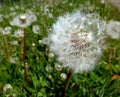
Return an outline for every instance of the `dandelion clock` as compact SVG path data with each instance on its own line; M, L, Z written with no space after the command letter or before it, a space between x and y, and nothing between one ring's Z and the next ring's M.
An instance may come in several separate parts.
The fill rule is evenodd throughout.
M102 49L106 46L104 45L105 41L102 37L106 36L105 29L106 22L102 20L100 20L98 15L96 14L85 14L77 10L78 11L76 11L72 13L68 13L62 16L58 17L57 21L53 24L52 29L52 30L49 35L50 42L49 47L50 45L50 50L55 53L58 57L58 61L62 63L62 66L68 68L68 70L71 72L68 74L68 78L66 80L66 85L64 90L63 97L64 97L66 91L68 86L69 80L72 74L74 73L78 73L82 74L83 73L88 72L94 69L96 64L97 59L100 58L100 57L102 53Z

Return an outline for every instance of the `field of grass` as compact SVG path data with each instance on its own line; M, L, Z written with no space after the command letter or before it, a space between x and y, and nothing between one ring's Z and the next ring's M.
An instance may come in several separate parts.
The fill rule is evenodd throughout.
M99 13L100 17L108 22L111 20L120 21L120 14L116 8L112 4L106 3L103 4L98 1L100 0L41 0L19 0L15 2L14 0L5 0L0 7L0 97L61 97L65 82L68 71L66 68L62 68L61 64L56 60L56 55L52 52L49 51L48 41L47 38L48 34L51 30L52 25L54 24L58 17L63 15L68 12L71 12L75 10L79 10L85 13ZM109 45L108 49L103 51L103 54L96 67L92 72L81 74L78 73L73 75L70 81L66 95L66 97L120 97L120 39L111 39L111 38L107 40ZM20 14L24 14L25 13L30 14L34 14L37 20L33 22L28 26L24 28L12 25L10 23L16 16ZM24 73L25 69L23 59L23 53L25 53L24 48L24 40L22 36L13 32L18 30L23 30L26 34L26 63L27 77ZM33 26L37 25L37 32L33 32ZM2 33L3 29L6 34Z

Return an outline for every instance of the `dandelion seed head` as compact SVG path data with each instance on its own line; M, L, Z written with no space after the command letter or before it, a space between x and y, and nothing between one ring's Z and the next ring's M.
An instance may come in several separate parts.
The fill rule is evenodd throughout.
M3 91L6 96L10 96L12 93L12 89L13 89L11 85L10 84L6 84L3 88Z
M99 29L103 29L101 21L99 23L98 20L100 19L96 18L96 14L93 18L93 15L86 15L80 12L81 11L77 11L75 12L71 13L73 14L67 13L66 15L60 16L55 24L53 24L51 33L49 35L50 42L49 47L50 45L50 50L54 52L57 56L58 54L58 59L62 64L63 67L68 67L68 69L70 69L74 70L75 73L79 72L80 73L88 72L94 69L95 65L96 65L96 61L101 55L102 46L100 45L99 44L97 40L102 39L102 35L105 35L103 31ZM99 27L97 26L98 24L99 26ZM101 33L98 33L99 32ZM101 43L102 45L102 42Z
M10 20L10 24L13 26L17 26L21 28L25 28L29 26L30 24L31 26L31 23L35 22L37 19L35 15L33 14L29 14L25 13L27 14L20 14L15 17L14 18L11 22Z
M15 31L13 36L16 37L20 37L18 38L23 37L24 37L24 31L20 29L19 29Z
M66 79L67 77L68 76L64 73L61 73L60 76L62 79Z
M120 22L116 21L110 21L107 26L107 33L111 38L115 39L119 39L120 37Z
M62 66L60 64L56 63L55 64L55 69L58 71L62 70Z
M39 34L40 30L39 26L37 25L33 25L32 29L34 34Z
M5 29L1 28L0 27L0 32L4 35L10 34L12 29L12 28L8 26L8 27L3 28Z

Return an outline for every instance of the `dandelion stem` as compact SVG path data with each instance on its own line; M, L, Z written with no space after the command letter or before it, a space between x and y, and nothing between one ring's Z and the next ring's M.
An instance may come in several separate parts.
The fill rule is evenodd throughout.
M67 77L64 88L62 93L62 97L65 97L66 93L67 90L70 82L70 80L73 74L73 70L69 70L69 72L67 76Z
M24 33L23 46L23 57L24 69L25 81L26 79L26 84L29 85L28 74L27 75L26 62L26 35L25 30L24 28Z
M4 46L4 50L7 61L10 61L9 53L7 39L6 41L6 37L7 36L3 35Z

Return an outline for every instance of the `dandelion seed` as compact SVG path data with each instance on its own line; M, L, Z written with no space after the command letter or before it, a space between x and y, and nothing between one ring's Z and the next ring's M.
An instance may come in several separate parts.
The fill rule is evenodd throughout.
M96 15L91 14L86 14L79 12L81 11L77 11L75 12L71 13L73 14L67 13L66 15L62 16L60 16L55 24L53 24L51 33L49 33L49 37L50 41L49 44L51 52L52 50L57 56L58 54L58 60L62 63L62 67L68 67L68 69L72 69L74 72L75 73L81 73L88 72L94 69L95 65L96 65L96 61L101 55L101 51L103 47L98 43L99 38L100 39L103 41L106 41L101 38L106 35L105 31L100 30L100 27L102 30L103 26L101 22L105 22L103 21L99 21L99 18L96 18ZM98 25L100 26L97 26ZM99 32L101 33L98 33ZM102 42L101 43L102 45Z
M120 22L116 21L110 21L107 26L107 34L111 36L111 38L115 39L119 39L120 37Z

